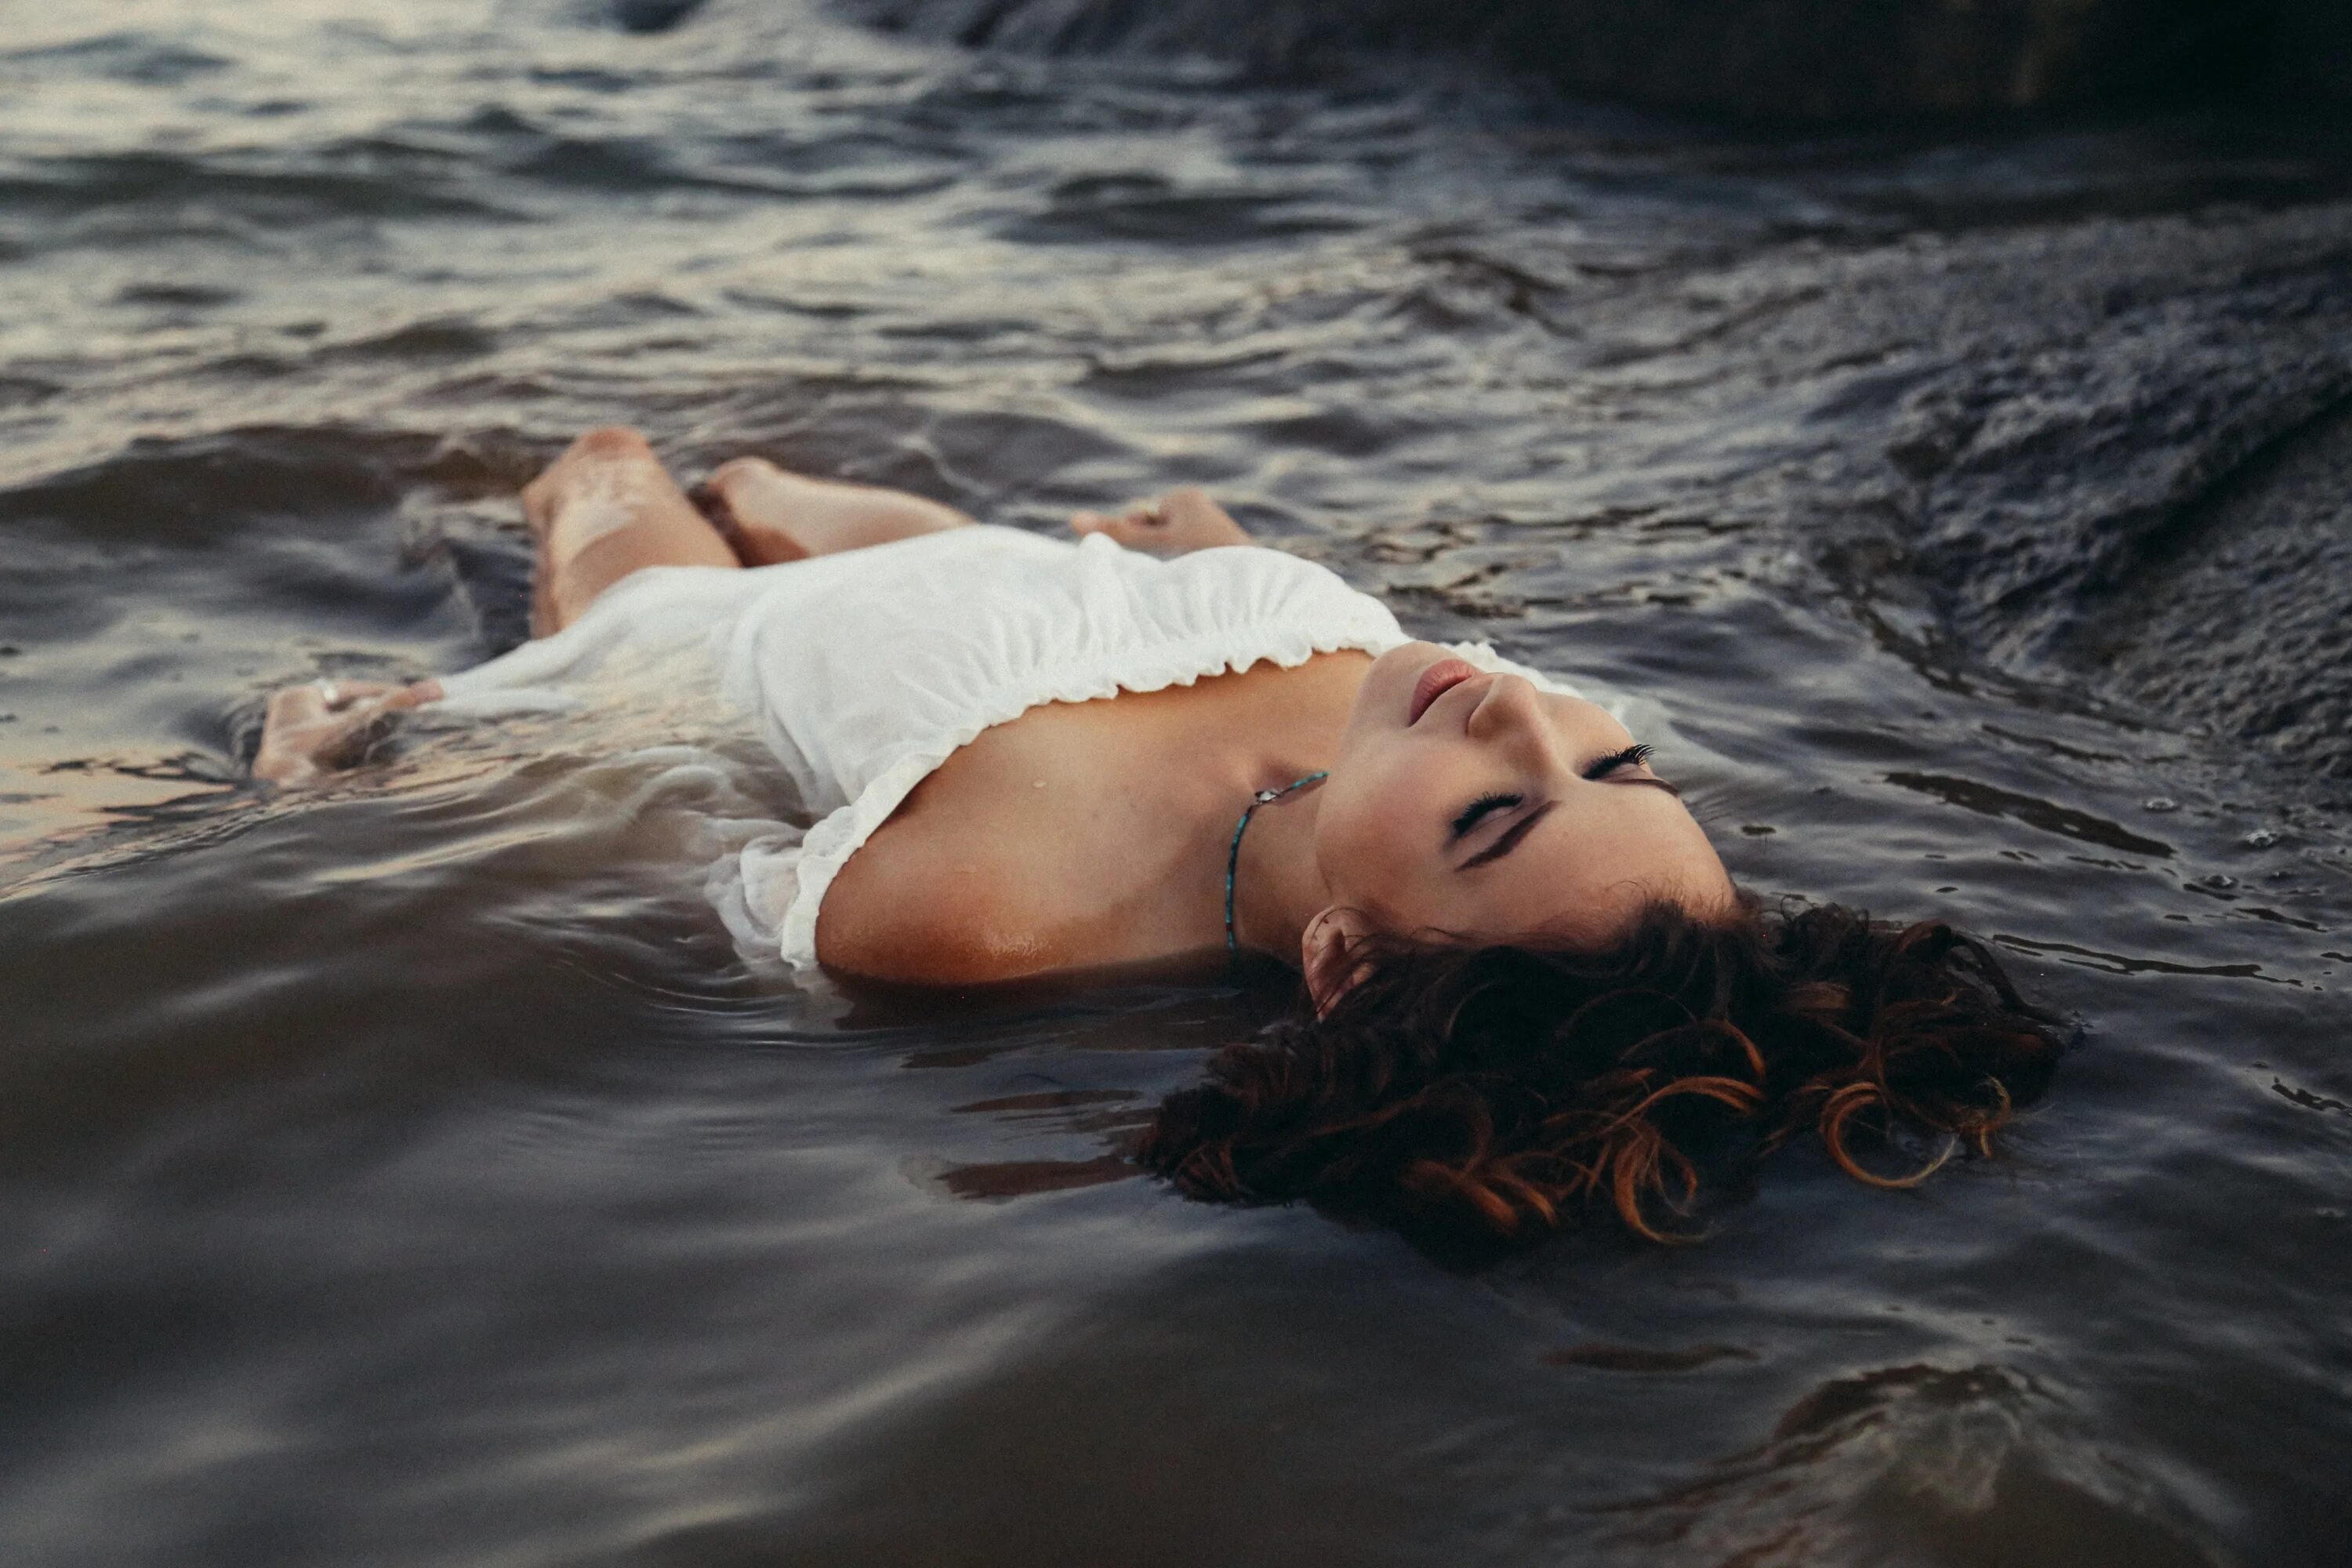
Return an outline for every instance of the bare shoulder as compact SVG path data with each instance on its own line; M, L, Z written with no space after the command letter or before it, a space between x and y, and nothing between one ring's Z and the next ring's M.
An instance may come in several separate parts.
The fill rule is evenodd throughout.
M845 974L908 985L971 984L1176 958L1220 944L1217 903L1234 800L1206 778L1202 756L1228 733L1283 730L1324 751L1335 742L1367 656L1332 655L1290 669L1270 666L1109 700L1042 705L984 732L940 765L843 867L822 901L815 939L820 963Z
M975 984L1038 973L1067 963L1041 934L1042 922L1029 888L983 843L942 841L930 833L884 832L846 861L824 898L816 931L817 958L826 969L875 981L919 985Z
M822 964L851 975L906 984L966 984L1020 978L1099 962L1094 948L1104 932L1085 918L1102 900L1132 890L1106 885L1082 832L1073 832L1073 801L1099 801L1118 784L1127 766L1122 742L1133 742L1139 705L1126 702L1044 706L985 731L944 762L844 866L824 899L815 936Z

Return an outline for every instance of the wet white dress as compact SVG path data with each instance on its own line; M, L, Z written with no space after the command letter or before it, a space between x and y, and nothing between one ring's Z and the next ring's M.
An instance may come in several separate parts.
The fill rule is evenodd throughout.
M452 715L583 702L600 680L709 681L725 705L752 719L816 822L804 831L768 835L743 847L725 911L797 969L814 965L817 914L835 876L924 777L979 733L1041 704L1160 689L1265 662L1292 668L1320 653L1358 649L1376 656L1410 640L1388 608L1320 565L1270 549L1225 547L1168 559L1126 550L1099 534L1073 542L985 525L927 534L883 546L751 570L691 567L651 568L622 580L569 628L444 681ZM1553 690L1574 689L1471 644L1453 649L1482 668L1517 670Z

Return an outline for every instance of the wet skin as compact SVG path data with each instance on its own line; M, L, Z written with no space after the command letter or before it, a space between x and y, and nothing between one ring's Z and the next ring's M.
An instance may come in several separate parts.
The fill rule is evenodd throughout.
M1729 904L1731 887L1717 854L1670 784L1658 776L1624 725L1594 702L1543 691L1520 675L1476 673L1430 644L1412 644L1388 653L1373 664L1356 698L1317 814L1315 853L1341 918L1354 935L1375 930L1472 942L1551 940L1572 943L1601 941L1649 898L1666 898L1700 910ZM1449 669L1457 677L1416 713L1416 687L1433 671L1441 681Z
M1305 969L1318 991L1344 984L1347 944L1374 931L1448 941L1599 942L1650 897L1709 910L1728 902L1731 885L1700 827L1646 764L1622 758L1633 737L1594 703L1541 693L1517 675L1482 675L1454 687L1410 722L1410 697L1422 672L1451 656L1418 642L1381 656L1328 654L1289 671L1264 667L1167 691L1037 709L984 734L947 762L846 866L827 897L817 931L820 959L837 969L904 982L970 982L1222 951L1223 869L1235 816L1249 793L1328 768L1329 780L1259 811L1245 837L1236 891L1237 927L1245 944Z

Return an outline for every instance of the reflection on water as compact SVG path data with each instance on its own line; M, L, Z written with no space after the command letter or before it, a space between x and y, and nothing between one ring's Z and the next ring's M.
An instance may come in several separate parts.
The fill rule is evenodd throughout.
M13 1021L0 1067L0 1554L14 1563L2325 1563L2352 1534L2345 1502L2347 873L2325 637L2332 558L2294 552L2352 389L2352 228L2338 162L2286 129L2184 123L1953 141L1740 142L1449 80L1262 89L1192 68L1012 61L880 39L787 5L715 5L654 37L561 0L147 4L12 17L0 63L0 503L12 556L0 579L0 977ZM1197 1209L1132 1176L1121 1152L1150 1106L1275 1003L1258 989L1162 984L922 998L806 992L736 952L703 892L710 858L788 804L741 737L677 709L405 731L348 788L273 802L229 782L270 686L463 667L520 636L527 562L512 491L579 426L634 420L688 474L738 451L915 488L1019 525L1186 479L1216 488L1257 528L1387 594L1410 623L1630 690L1737 870L1761 890L1962 919L2091 1032L2010 1155L1902 1195L1865 1193L1799 1148L1717 1206L1705 1246L1664 1251L1586 1237L1468 1278L1310 1214ZM2236 560L2302 643L2195 636Z

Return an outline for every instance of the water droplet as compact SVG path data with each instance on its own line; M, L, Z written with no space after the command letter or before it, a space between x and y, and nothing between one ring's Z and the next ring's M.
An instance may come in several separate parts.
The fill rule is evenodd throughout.
M2161 814L2173 812L2179 809L2179 804L2171 798L2163 796L2153 796L2142 801L2143 808L2151 813Z

